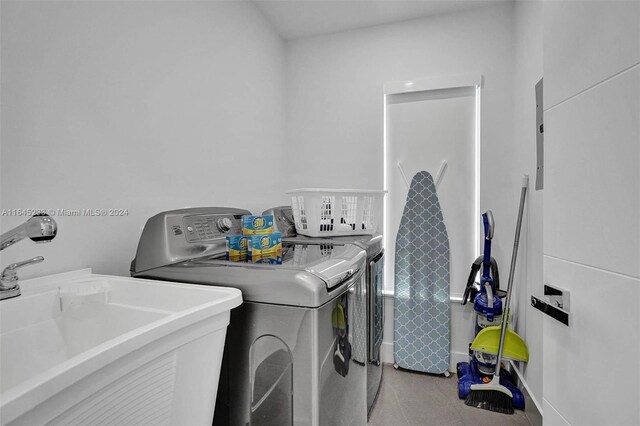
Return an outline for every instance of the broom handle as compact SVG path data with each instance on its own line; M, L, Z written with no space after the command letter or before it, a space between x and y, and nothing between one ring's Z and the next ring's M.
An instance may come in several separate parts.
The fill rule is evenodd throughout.
M523 215L526 195L528 184L528 175L525 175L523 179L519 209L516 227L515 239L513 249L507 288L507 299L503 314L497 362L494 377L499 377L501 366L505 336L508 323L509 308L511 299L513 281L515 273L515 269L519 242Z

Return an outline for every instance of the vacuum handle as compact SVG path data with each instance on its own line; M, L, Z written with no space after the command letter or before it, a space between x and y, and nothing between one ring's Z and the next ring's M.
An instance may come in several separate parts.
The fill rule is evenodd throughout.
M492 212L489 209L487 212L483 213L482 217L485 236L483 258L482 278L481 283L482 285L486 282L490 282L493 290L493 283L490 278L491 254L491 241L493 237L494 229L494 221Z
M491 240L493 238L494 230L494 220L493 215L491 210L487 210L482 216L483 216L483 221L485 237L487 240Z

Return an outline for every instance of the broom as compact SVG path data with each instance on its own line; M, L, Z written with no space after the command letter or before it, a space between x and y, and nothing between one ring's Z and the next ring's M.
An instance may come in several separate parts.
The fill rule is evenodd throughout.
M513 395L509 389L500 384L500 374L504 343L507 326L507 320L512 292L512 287L517 255L522 220L528 182L528 175L525 175L523 179L517 224L514 244L508 280L507 297L501 324L501 332L497 360L494 374L492 379L489 383L483 384L475 384L471 386L471 390L465 401L466 405L501 413L510 414L514 414L513 400L512 402Z

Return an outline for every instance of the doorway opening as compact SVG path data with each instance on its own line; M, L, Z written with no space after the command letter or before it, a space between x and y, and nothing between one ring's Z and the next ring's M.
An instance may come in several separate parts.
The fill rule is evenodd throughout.
M480 116L482 75L461 75L388 83L384 87L384 185L387 192L384 204L384 244L388 259L385 271L385 294L394 294L395 239L412 177L419 171L428 171L434 179L442 212L449 236L450 250L450 298L460 301L464 290L468 265L481 253L480 198Z

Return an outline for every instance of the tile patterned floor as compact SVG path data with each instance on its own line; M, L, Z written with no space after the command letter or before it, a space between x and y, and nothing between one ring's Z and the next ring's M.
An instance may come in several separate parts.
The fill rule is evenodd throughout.
M514 415L506 415L467 406L457 396L457 378L455 374L448 378L439 376L394 369L392 365L386 364L383 371L383 380L378 399L369 420L369 426L443 425L485 425L489 426L508 425L532 425L524 412L517 410Z

